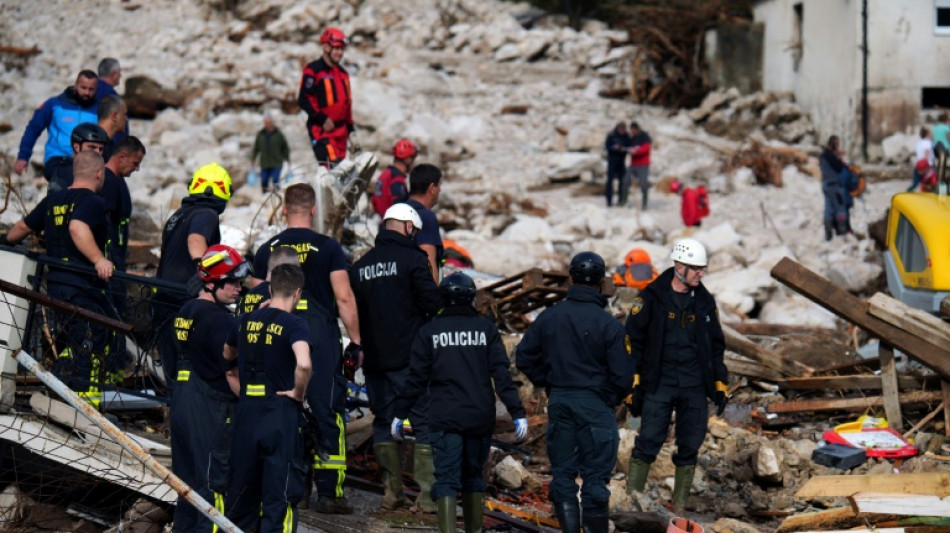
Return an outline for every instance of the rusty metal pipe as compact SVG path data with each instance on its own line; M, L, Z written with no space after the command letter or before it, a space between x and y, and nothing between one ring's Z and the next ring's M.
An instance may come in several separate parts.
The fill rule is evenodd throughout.
M43 368L35 359L23 350L11 353L18 362L37 377L71 406L79 411L91 421L108 434L124 449L140 460L150 471L161 479L205 516L217 525L221 531L231 533L241 533L241 530L166 467L158 462L141 446L126 435L61 381Z

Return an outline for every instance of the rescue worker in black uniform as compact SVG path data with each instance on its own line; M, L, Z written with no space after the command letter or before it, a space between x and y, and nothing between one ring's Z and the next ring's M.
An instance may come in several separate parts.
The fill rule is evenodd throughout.
M228 172L216 162L201 166L193 175L188 190L189 196L182 200L182 206L166 220L162 233L161 254L156 276L159 279L180 284L184 287L182 291L157 289L152 300L153 323L156 337L155 344L159 352L168 393L173 391L177 370L174 366L177 349L172 321L181 306L200 292L202 285L197 275L196 266L208 247L220 243L221 238L218 217L224 210L231 196L232 182Z
M495 324L477 314L473 306L476 289L473 279L462 273L454 273L443 279L439 290L444 308L440 314L420 328L413 344L409 376L396 399L391 429L394 440L401 441L404 421L418 397L428 390L431 396L429 414L430 440L433 451L435 470L435 482L432 487L432 499L436 501L440 533L455 533L457 496L461 490L465 533L481 532L486 485L483 473L495 427L495 390L503 401L514 421L516 438L520 441L527 435L527 422L524 409L508 370L510 362Z
M271 301L269 306L243 316L238 331L231 335L224 347L224 358L228 360L238 359L238 375L240 382L240 399L237 409L229 473L229 482L226 500L227 517L244 531L277 532L293 533L297 528L297 507L306 486L307 462L305 455L302 405L311 373L310 338L305 318L293 314L304 284L304 274L299 265L285 265L275 267L271 276Z
M247 314L259 308L269 306L270 294L270 274L277 265L284 264L295 264L299 265L298 255L296 250L288 246L278 246L269 251L268 255L266 276L265 279L248 290L239 302L237 308L237 314L242 315Z
M4 243L16 244L32 233L44 233L47 254L70 264L90 269L88 275L50 265L47 275L47 293L50 297L105 315L112 305L105 291L115 267L104 253L107 237L104 202L96 193L103 187L104 165L100 153L84 150L73 157L74 182L67 188L51 192L25 217L16 223L7 235ZM64 329L55 332L59 355L53 366L53 372L89 403L98 408L102 398L101 390L103 362L115 348L115 335L105 328L64 314L56 323Z
M295 312L307 319L313 353L312 383L308 387L308 406L316 418L321 435L328 440L330 456L324 460L315 455L313 465L318 495L315 511L328 514L349 514L353 511L344 494L346 463L345 420L345 402L347 381L343 373L342 337L337 318L341 317L350 341L345 351L359 357L361 339L357 307L350 284L344 252L337 241L310 228L316 212L316 193L310 184L298 183L288 187L284 194L283 212L288 224L287 228L261 245L255 257L255 272L263 273L272 250L278 247L290 247L297 251L299 262L306 276L303 294ZM264 281L255 277L252 282Z
M564 532L579 533L581 521L577 498L576 476L583 475L581 494L584 531L588 533L606 533L608 529L609 480L616 461L619 438L615 417L615 408L629 392L633 366L622 325L605 310L606 300L600 291L605 275L605 263L601 256L591 252L581 252L572 259L569 271L572 281L565 300L544 311L528 329L516 350L516 366L539 388L545 388L549 396L547 447L552 466L552 480L549 487L550 500Z
M630 462L627 483L627 492L643 491L650 468L668 435L672 413L676 413L675 431L677 450L672 459L676 469L672 504L675 509L683 509L688 497L696 467L698 450L704 440L707 429L708 409L707 398L715 400L720 416L727 402L728 377L724 359L725 342L714 298L701 283L707 264L707 253L702 244L693 239L683 239L675 243L670 256L674 264L643 290L634 301L625 326L631 344L635 362L634 389L628 405L632 416L641 416L641 427Z
M404 203L391 206L384 215L383 227L376 238L374 247L352 266L349 279L356 298L363 341L364 360L363 369L370 407L375 417L373 425L374 453L383 479L384 495L380 505L383 510L392 510L407 504L402 489L401 470L398 444L392 438L390 424L393 418L397 392L403 387L410 374L410 357L413 341L420 326L437 313L441 307L438 289L430 271L426 254L417 247L413 239L422 227L421 219L413 208ZM410 411L409 416L415 438L414 453L414 477L421 489L417 504L423 510L435 512L435 504L431 499L431 489L434 478L432 454L428 433L428 394L423 394Z
M112 143L106 131L96 123L86 122L76 125L70 135L70 142L73 156L56 158L58 163L49 169L49 179L48 192L69 188L73 181L73 158L77 153L88 150L95 151L102 155L105 163L108 159L105 153L106 147Z
M227 373L231 365L222 357L223 345L237 325L236 319L228 307L236 301L240 294L242 281L249 273L249 266L238 251L231 247L219 244L209 247L196 269L204 287L198 297L186 303L177 314L173 322L178 349L176 363L176 392L171 399L170 417L173 472L220 512L224 513L224 494L227 488L227 467L231 444L231 422L237 403L238 386L236 378L230 384ZM179 498L174 514L174 531L179 532L211 531L214 525L183 498Z

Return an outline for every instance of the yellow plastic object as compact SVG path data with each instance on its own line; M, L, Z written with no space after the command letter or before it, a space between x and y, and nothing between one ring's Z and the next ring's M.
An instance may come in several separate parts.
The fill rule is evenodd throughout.
M950 223L950 198L932 193L899 193L892 198L891 209L887 225L887 246L894 258L903 285L910 288L940 291L950 290L950 231L946 231ZM920 270L910 271L904 263L896 238L901 219L911 226L918 236L923 247L924 260Z
M835 427L834 431L838 433L845 432L856 432L865 429L877 428L880 429L888 428L889 425L886 419L882 418L871 417L866 415L863 415L855 421L842 424Z

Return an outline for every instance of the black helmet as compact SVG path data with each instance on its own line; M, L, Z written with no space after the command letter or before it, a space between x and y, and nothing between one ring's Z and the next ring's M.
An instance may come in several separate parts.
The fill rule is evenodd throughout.
M442 281L439 287L441 297L444 305L448 306L463 305L471 305L474 300L476 292L476 287L472 278L462 272L457 272L445 277Z
M71 143L76 143L80 144L87 142L95 142L105 144L109 143L110 139L104 130L96 124L87 122L79 124L72 129L71 138Z
M601 282L604 278L606 269L604 259L596 253L590 252L581 252L574 256L570 264L569 273L572 279L576 283L581 283L589 285L595 285Z

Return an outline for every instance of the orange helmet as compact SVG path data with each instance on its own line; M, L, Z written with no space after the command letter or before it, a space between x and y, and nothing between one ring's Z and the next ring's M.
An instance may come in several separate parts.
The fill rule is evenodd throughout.
M339 29L334 27L330 27L325 29L321 36L320 41L321 44L329 44L333 47L345 47L348 43L344 33Z
M407 139L400 139L395 144L392 151L394 157L398 159L407 159L416 156L418 153L418 149L416 145Z
M652 263L651 257L645 250L638 248L634 248L627 253L625 257L625 263L628 267L636 263Z

